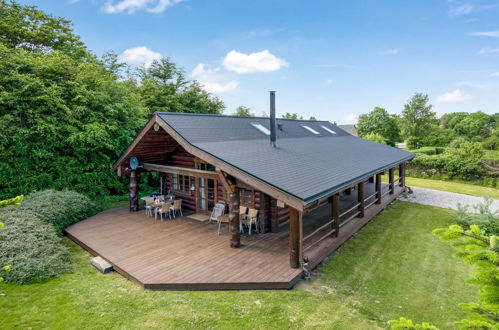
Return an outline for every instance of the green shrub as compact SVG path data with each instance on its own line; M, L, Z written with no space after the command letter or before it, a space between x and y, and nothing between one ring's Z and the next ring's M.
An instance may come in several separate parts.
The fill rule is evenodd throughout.
M52 225L58 234L62 234L63 230L70 225L95 214L96 210L96 205L86 196L73 191L65 191L45 190L29 194L24 200L21 209L32 213L45 222Z
M406 140L407 148L412 150L413 149L417 149L423 146L423 142L421 138L413 136L411 136Z
M369 133L363 137L364 139L379 143L383 144L387 144L387 142L385 138L379 134L377 133Z
M428 146L426 147L422 147L418 149L412 150L411 151L417 154L433 155L442 154L445 150L445 148L441 147L432 147Z
M452 141L449 145L450 148L460 148L464 143L469 142L463 137L458 137Z
M484 149L489 150L498 150L499 148L499 137L497 136L491 136L483 141L482 145Z
M492 211L491 206L494 200L489 198L484 198L484 202L471 206L474 211L470 211L470 206L458 204L457 210L453 211L452 216L453 221L466 229L469 229L471 225L478 225L482 229L483 233L488 236L495 235L499 235L499 211Z
M70 269L70 257L68 249L62 244L53 227L49 224L45 223L29 211L24 210L20 208L10 206L0 211L0 218L4 222L4 226L0 232L0 240L1 244L0 253L0 265L11 265L10 271L3 274L5 282L21 284L33 281L37 281L58 276Z
M465 142L457 149L449 148L444 155L446 159L444 168L448 172L450 176L463 179L470 179L477 178L483 175L484 171L480 162L483 156L484 152L480 144L476 142Z

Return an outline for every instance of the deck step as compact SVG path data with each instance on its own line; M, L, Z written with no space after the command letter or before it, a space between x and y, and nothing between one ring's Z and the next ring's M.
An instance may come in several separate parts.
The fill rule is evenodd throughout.
M113 271L113 266L101 257L99 256L92 258L91 263L94 267L102 273L105 274L110 272Z

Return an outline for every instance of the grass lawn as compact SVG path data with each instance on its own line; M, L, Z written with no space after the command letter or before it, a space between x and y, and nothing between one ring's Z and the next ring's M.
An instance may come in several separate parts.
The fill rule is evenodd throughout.
M345 244L338 252L319 268L315 279L302 282L292 291L170 292L144 291L129 281L116 274L101 275L89 265L89 255L74 244L68 241L74 260L74 270L58 279L23 286L0 284L0 309L2 317L0 328L181 328L298 328L371 329L385 328L387 320L404 316L418 322L429 321L444 329L451 328L451 322L464 316L457 303L475 300L476 290L463 282L472 275L472 267L453 257L454 249L431 234L433 228L449 225L448 210L402 202L396 202Z
M409 186L419 187L433 189L446 191L465 194L470 195L482 197L483 196L487 196L495 199L499 199L499 190L491 187L486 187L475 185L456 182L437 180L408 177L406 179L406 184Z

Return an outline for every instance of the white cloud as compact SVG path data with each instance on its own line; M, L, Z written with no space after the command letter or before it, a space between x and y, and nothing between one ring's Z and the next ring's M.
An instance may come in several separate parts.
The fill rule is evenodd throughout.
M437 101L440 102L446 103L453 102L459 102L469 100L473 98L473 96L468 94L463 94L461 90L459 89L455 89L454 91L445 93L439 96L438 95Z
M158 60L162 57L160 53L150 50L147 46L141 46L137 47L131 48L125 50L124 52L119 55L119 61L124 62L134 65L142 65L147 68L152 64L154 60Z
M326 85L330 85L334 82L333 81L332 79L328 79L325 81Z
M458 6L451 9L450 12L451 15L458 16L469 14L474 10L474 6L470 4L465 4Z
M474 32L470 33L470 35L475 36L479 36L492 37L499 38L499 31L481 31L479 32Z
M499 48L485 47L481 49L480 49L478 53L478 54L482 55L486 54L490 54L499 53Z
M392 49L388 49L380 52L380 55L396 55L400 53L400 49L396 48Z
M219 67L211 69L204 64L200 63L191 72L190 76L198 81L202 86L204 90L210 93L221 93L236 89L239 83L237 81L228 79L223 76L220 72L220 68Z
M139 10L144 10L151 13L160 13L164 11L168 8L184 0L120 0L116 1L112 0L109 0L102 8L105 12L111 14L127 12L128 14L132 14Z
M281 67L285 67L289 65L287 61L279 58L272 54L267 49L259 52L248 54L241 53L235 50L231 50L223 59L223 66L229 71L235 72L239 74L259 72L271 72L279 70Z

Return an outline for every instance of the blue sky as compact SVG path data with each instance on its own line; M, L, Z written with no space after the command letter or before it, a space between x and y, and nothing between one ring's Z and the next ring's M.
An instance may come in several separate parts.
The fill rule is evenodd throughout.
M490 113L499 112L499 1L418 0L408 1L313 1L255 0L251 1L193 0L109 0L25 1L20 3L35 5L47 12L73 20L75 31L97 56L112 50L121 55L121 59L135 65L146 65L159 56L167 56L184 69L190 78L200 80L208 91L214 92L227 106L225 113L230 114L239 105L249 106L257 115L268 111L268 90L277 90L277 113L296 112L306 118L311 116L340 123L353 123L358 115L380 105L392 113L400 113L406 100L416 92L428 93L437 113L481 110Z

